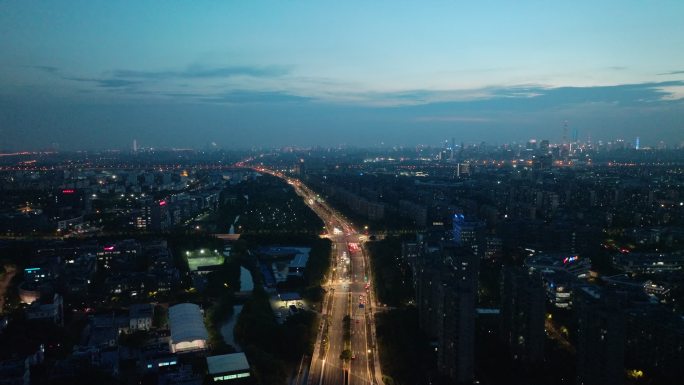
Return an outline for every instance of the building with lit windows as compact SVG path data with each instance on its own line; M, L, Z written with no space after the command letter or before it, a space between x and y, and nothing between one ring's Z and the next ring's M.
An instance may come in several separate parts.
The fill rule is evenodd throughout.
M225 382L229 384L243 384L252 383L251 379L250 366L244 353L224 354L226 355L211 356L206 358L209 377L215 382Z
M459 383L472 381L474 373L475 321L475 306L477 299L477 281L479 265L479 259L469 247L463 247L451 242L442 242L436 247L425 245L417 260L416 286L420 328L433 340L437 355L437 366L440 373Z
M154 310L154 306L151 304L134 304L129 307L129 330L134 331L144 330L146 331L151 329L153 320Z
M63 325L64 314L63 305L63 299L59 294L55 294L51 297L47 297L43 296L40 300L34 302L25 309L26 318L29 320L46 320L58 325Z
M483 257L485 250L485 226L484 222L476 220L466 220L464 214L455 214L453 217L453 222L452 226L453 232L453 237L454 241L457 245L471 248L478 257Z
M542 362L544 358L545 328L544 324L545 310L545 296L541 278L538 273L533 272L517 267L506 267L502 270L500 332L502 340L508 345L514 360L530 364Z
M613 257L613 263L616 268L628 273L635 273L650 274L668 272L679 272L684 271L684 252L679 251L668 253L633 253L619 254Z
M576 277L581 278L587 277L591 268L591 261L587 258L583 258L576 254L568 253L559 253L555 254L544 254L531 256L526 259L523 265L531 270L537 270L543 273L565 271Z
M132 261L141 254L142 250L140 243L132 239L128 239L109 244L104 244L96 254L98 263L106 268L111 268L116 260L124 263Z
M558 308L571 309L573 302L573 288L578 282L577 278L568 272L566 271L553 271L543 273L541 274L548 302Z
M150 212L150 221L148 225L148 229L154 231L163 231L168 229L171 225L171 215L169 209L169 205L168 201L164 200L154 201L149 208Z
M146 230L150 228L152 223L152 206L149 204L144 204L138 212L134 216L132 224L135 228L142 230Z

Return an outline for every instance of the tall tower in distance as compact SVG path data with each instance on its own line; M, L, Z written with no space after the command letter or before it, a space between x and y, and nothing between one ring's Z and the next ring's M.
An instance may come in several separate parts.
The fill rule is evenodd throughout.
M455 156L455 139L453 136L451 140L451 145L450 160L453 160Z
M568 122L566 119L563 124L563 129L562 144L565 145L568 143Z
M640 149L640 137L637 136L635 142L635 149L638 150Z
M134 138L133 143L132 149L134 153L137 153L138 149L137 140L135 139Z

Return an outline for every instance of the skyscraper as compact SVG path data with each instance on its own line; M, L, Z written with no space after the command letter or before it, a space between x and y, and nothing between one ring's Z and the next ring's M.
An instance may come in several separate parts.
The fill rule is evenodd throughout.
M485 225L483 222L475 220L466 220L464 214L455 214L453 217L453 223L452 227L453 231L453 239L456 245L471 248L478 257L483 257L485 249L484 240L485 242Z
M550 147L549 140L543 140L540 142L539 149L541 154L548 154Z
M545 337L544 319L545 315L545 293L541 278L537 272L530 272L529 270L517 267L506 267L502 270L500 332L502 340L507 344L514 359L529 364L543 361L543 352Z
M472 381L474 370L475 307L477 296L478 257L469 248L459 246L452 242L441 242L437 248L425 247L418 260L417 288L420 323L421 329L433 340L437 350L437 364L439 372L457 383Z
M619 385L623 383L624 373L625 341L625 315L618 298L613 298L608 291L595 286L584 286L577 289L575 298L577 322L577 385L595 385L612 384Z

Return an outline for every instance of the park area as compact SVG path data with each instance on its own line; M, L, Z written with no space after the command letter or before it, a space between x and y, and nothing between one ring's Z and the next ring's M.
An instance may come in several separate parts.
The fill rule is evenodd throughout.
M187 261L189 270L192 271L197 271L201 267L208 267L222 265L225 258L217 250L203 249L199 249L185 252L185 257Z

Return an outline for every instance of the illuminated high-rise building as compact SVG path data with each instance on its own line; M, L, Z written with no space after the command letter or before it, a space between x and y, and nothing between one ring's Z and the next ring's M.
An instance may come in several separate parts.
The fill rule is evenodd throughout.
M482 257L485 249L484 241L485 225L484 223L480 221L466 220L463 214L455 214L453 218L453 240L457 245L471 248L477 256Z

